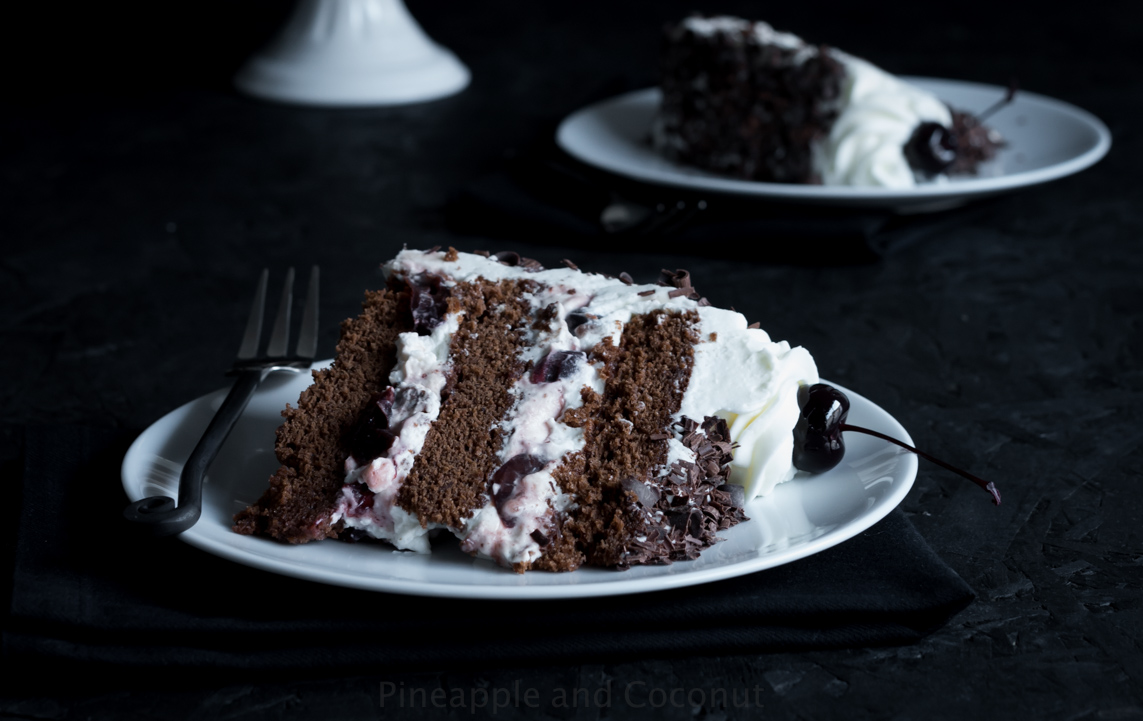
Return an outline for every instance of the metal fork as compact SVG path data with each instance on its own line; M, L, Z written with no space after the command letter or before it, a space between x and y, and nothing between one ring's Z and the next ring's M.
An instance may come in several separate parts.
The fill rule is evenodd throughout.
M707 202L702 199L690 202L679 200L672 203L657 203L653 208L622 199L616 199L604 208L600 216L600 223L606 233L643 236L667 236L684 227L699 213L706 210Z
M261 382L272 372L283 371L298 373L310 368L316 354L318 323L319 269L315 265L311 271L297 346L293 355L287 353L295 271L292 267L288 270L270 340L263 354L258 355L269 273L268 268L262 271L248 319L244 337L235 362L226 375L236 376L236 381L185 464L180 477L177 506L174 499L164 496L149 497L131 504L124 511L125 517L146 527L156 536L176 535L192 527L201 515L203 478L207 470Z

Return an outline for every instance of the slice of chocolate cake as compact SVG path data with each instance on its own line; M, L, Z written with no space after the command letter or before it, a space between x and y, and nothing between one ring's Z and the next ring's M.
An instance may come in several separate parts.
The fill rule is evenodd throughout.
M745 520L743 504L793 476L793 429L799 416L798 388L817 381L816 367L806 350L775 342L736 312L713 308L693 290L686 272L665 272L659 285L635 285L625 276L617 279L567 268L547 270L514 254L473 255L447 251L404 251L385 266L388 288L367 295L362 316L345 322L334 365L318 373L278 432L277 453L282 464L262 498L235 517L235 530L295 543L328 538L383 540L404 551L429 552L433 533L452 533L465 551L517 570L569 571L585 564L616 568L691 559L718 540L718 532Z
M978 124L970 114L953 110L930 93L890 75L870 63L830 47L809 45L793 34L775 31L769 24L736 18L694 16L665 29L660 71L661 107L652 128L652 142L663 154L679 162L735 178L767 182L906 188L952 174L975 174L981 162L991 159L1002 142L997 134Z

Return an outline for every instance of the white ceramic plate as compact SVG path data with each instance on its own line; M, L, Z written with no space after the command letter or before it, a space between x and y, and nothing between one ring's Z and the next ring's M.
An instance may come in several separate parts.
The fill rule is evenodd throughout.
M796 479L777 487L770 496L750 502L746 510L751 520L723 533L725 540L706 550L698 560L663 566L644 566L621 572L590 568L559 574L535 572L520 575L462 553L455 538L446 534L435 540L432 555L398 552L382 544L325 541L293 546L231 532L231 517L261 495L277 465L272 447L285 403L294 403L309 381L309 376L280 374L270 377L253 398L206 476L202 519L180 538L212 554L260 569L319 582L394 593L467 598L533 599L601 596L654 591L729 578L788 563L836 545L869 528L899 504L913 484L917 469L917 457L888 443L860 434L846 434L847 453L843 464L828 473ZM175 496L181 468L227 391L219 390L175 409L144 431L127 452L122 467L123 486L131 501L154 495ZM907 433L891 415L861 396L846 389L852 404L849 420L913 443Z
M577 111L563 121L557 131L557 142L565 152L589 165L640 181L698 191L754 196L774 200L832 205L892 208L903 211L939 210L979 198L1054 180L1083 170L1101 159L1109 150L1112 138L1106 126L1095 116L1072 105L1030 92L1018 92L1011 104L987 120L1008 142L994 160L981 166L979 176L951 178L948 182L929 184L906 190L752 182L725 178L698 169L671 162L654 151L649 142L649 130L660 99L659 89L651 88L622 95ZM1005 88L968 82L914 77L904 79L929 91L954 108L980 112L1005 96Z

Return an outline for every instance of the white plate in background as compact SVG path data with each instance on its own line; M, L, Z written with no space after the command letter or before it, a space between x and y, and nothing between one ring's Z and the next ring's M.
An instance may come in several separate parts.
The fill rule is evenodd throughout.
M982 165L978 176L958 176L943 182L902 189L769 183L732 179L674 162L658 154L650 144L649 131L660 100L659 88L650 88L621 95L576 111L562 122L557 131L557 143L565 152L588 165L639 181L696 191L752 196L770 200L840 206L888 208L906 212L944 209L980 198L1058 179L1089 168L1108 152L1112 140L1108 128L1097 117L1070 104L1030 92L1018 91L1011 103L989 118L986 123L1001 133L1007 143L994 160ZM969 82L916 77L902 79L930 92L955 109L981 112L1005 96L1006 88Z

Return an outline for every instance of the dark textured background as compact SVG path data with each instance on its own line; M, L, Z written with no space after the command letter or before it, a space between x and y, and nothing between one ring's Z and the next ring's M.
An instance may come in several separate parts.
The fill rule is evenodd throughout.
M378 706L381 681L431 689L537 687L546 698L554 690L645 683L642 688L756 688L761 709L665 708L669 718L949 718L1143 719L1143 544L1141 540L1143 225L1140 132L1143 25L1127 3L1088 3L1058 14L1032 3L976 8L918 3L776 6L729 2L704 8L752 15L869 58L895 72L1004 84L1014 74L1025 88L1074 103L1102 117L1115 137L1109 157L1081 175L1003 198L879 263L847 267L742 263L733 251L693 256L512 243L547 264L572 256L583 268L653 280L659 267L690 267L697 285L716 305L732 305L772 333L813 351L823 375L871 397L902 421L919 445L944 458L968 465L1003 489L1005 505L994 509L976 488L928 464L902 507L934 549L978 591L978 601L917 646L541 668L462 668L380 676L205 684L172 680L170 688L138 688L126 677L102 688L80 683L4 684L0 714L16 718L369 718L402 713ZM140 430L172 408L219 386L239 336L257 268L319 263L324 272L322 356L332 354L338 319L355 314L364 288L378 284L377 265L404 245L496 249L498 239L459 237L446 229L443 208L466 184L549 131L555 121L613 87L653 83L658 25L695 7L697 3L408 3L429 33L456 52L475 73L468 91L440 102L396 109L329 111L262 104L231 92L228 80L244 57L271 35L289 8L282 2L88 5L44 4L7 16L3 54L7 86L0 102L0 305L2 461L18 457L21 425L69 423ZM545 709L557 718L632 717L617 690L611 708ZM501 710L497 718L525 718L524 711Z

